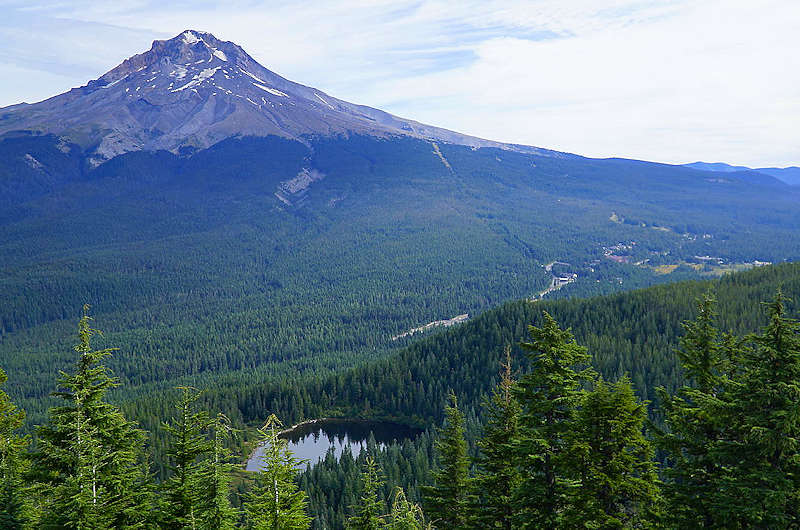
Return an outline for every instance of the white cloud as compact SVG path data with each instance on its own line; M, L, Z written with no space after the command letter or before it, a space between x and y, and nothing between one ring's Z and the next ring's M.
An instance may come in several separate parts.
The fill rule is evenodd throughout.
M799 163L800 153L792 117L800 114L800 61L796 41L798 17L788 17L786 11L759 4L736 6L726 1L727 10L710 4L656 20L615 28L611 31L595 30L569 38L534 42L515 38L491 39L476 47L477 61L465 68L404 79L387 79L373 91L381 96L374 103L399 113L411 113L432 92L440 97L418 111L416 118L474 134L511 142L539 145L595 156L626 156L671 162L714 159L756 165Z
M54 93L102 74L125 57L149 48L149 39L169 37L191 26L239 43L264 65L293 80L315 86L340 98L377 107L417 120L487 138L565 150L592 156L624 156L671 162L717 160L754 166L800 164L800 150L794 123L800 112L800 4L788 1L709 0L704 2L613 0L608 2L544 0L491 2L468 0L455 3L440 0L307 2L160 3L131 0L123 2L0 2L0 13L14 15L17 28L29 21L31 31L14 33L15 46L0 52L0 75L5 79L12 71L18 82L0 86L0 106L43 94L46 82ZM0 20L0 38L9 34L9 24ZM76 65L70 71L54 70L54 64ZM70 30L78 20L84 31Z

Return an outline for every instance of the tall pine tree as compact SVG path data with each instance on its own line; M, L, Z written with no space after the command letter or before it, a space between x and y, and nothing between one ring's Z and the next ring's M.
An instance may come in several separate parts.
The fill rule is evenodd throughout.
M248 528L259 530L301 530L310 527L311 519L306 512L308 501L305 491L299 489L297 483L297 467L301 463L287 447L287 442L279 438L277 429L282 425L275 415L270 415L265 424L260 430L261 442L263 449L261 466L256 476L255 486L249 495L245 507Z
M163 427L171 437L171 445L166 454L170 457L172 474L163 485L164 499L162 527L176 529L194 529L201 528L205 510L209 508L205 501L209 485L202 480L203 464L201 460L213 450L213 444L208 438L208 430L212 423L207 412L203 410L196 410L196 404L201 392L189 387L180 387L181 396L176 406L179 414Z
M576 343L570 330L562 330L550 315L544 311L544 322L541 327L529 326L531 341L522 343L522 348L530 352L531 371L520 378L515 391L521 407L517 448L517 459L521 473L521 481L514 495L515 526L521 528L557 528L561 526L564 509L569 501L568 494L576 482L570 475L565 461L568 436L574 425L574 413L582 395L582 386L596 377L595 372L589 367L590 357L585 349Z
M571 431L566 434L569 446L566 459L572 475L578 479L576 486L570 490L563 520L564 526L572 528L658 528L663 503L653 460L654 450L643 434L643 428L647 415L646 404L637 400L629 380L625 378L612 384L599 380L594 388L583 395Z
M768 305L769 322L760 334L748 336L752 347L743 350L742 368L731 391L730 404L722 416L722 421L729 425L734 436L717 443L717 451L722 464L728 472L721 478L713 509L719 517L727 522L730 528L792 528L800 524L800 323L785 315L785 298L779 291L775 300Z
M213 433L212 446L208 458L202 463L199 479L199 484L203 498L201 505L202 509L200 517L201 528L212 530L231 530L235 528L239 518L239 512L231 504L230 498L231 490L231 475L240 467L232 461L232 455L226 444L233 430L229 420L223 413L218 413L211 426Z
M435 444L438 461L438 469L433 473L434 485L423 487L425 511L432 523L438 528L464 528L468 521L471 488L469 473L470 462L467 453L467 446L464 435L464 418L458 407L456 395L451 392L449 396L449 404L445 408L445 423Z
M728 396L741 347L736 340L719 332L716 326L715 300L708 294L698 301L698 314L695 321L683 323L684 333L680 340L680 347L676 352L688 383L671 396L662 387L657 390L666 429L653 427L658 445L667 455L665 491L669 506L667 512L670 523L679 528L726 528L730 521L719 517L714 508L714 499L719 493L720 480L728 472L718 459L716 445L730 436L729 425L722 417L727 406Z
M478 443L480 450L476 463L477 473L474 481L476 505L472 509L472 524L481 528L499 528L508 530L512 529L513 513L513 502L512 494L518 486L521 479L516 463L516 441L518 437L520 406L514 394L515 382L513 378L511 360L510 346L505 348L505 361L501 364L500 381L490 397L485 403L487 419L482 436Z
M383 485L383 481L380 475L380 470L374 459L369 455L365 461L364 468L361 478L362 493L358 504L352 508L354 513L348 520L346 527L349 530L378 530L382 527L383 523L381 514L383 505L378 496L379 490Z
M78 327L79 344L74 348L79 355L76 371L71 374L62 372L58 382L61 389L53 394L66 404L50 409L50 422L38 429L38 441L34 467L41 504L41 519L38 524L43 527L84 528L134 528L146 526L151 514L150 506L151 498L145 467L144 434L117 409L106 401L106 393L119 383L101 363L114 349L92 350L89 340L99 332L91 328L87 305Z

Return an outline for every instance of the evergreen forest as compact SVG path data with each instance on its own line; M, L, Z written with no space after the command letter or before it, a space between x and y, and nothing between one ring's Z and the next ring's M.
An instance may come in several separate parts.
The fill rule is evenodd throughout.
M179 385L205 389L307 378L322 378L401 351L418 337L392 338L427 323L467 313L472 319L512 299L535 298L550 286L554 276L576 274L578 278L545 298L601 295L752 266L756 261L776 263L799 259L797 189L744 172L718 177L688 168L628 160L598 160L547 151L522 152L432 143L416 138L312 137L301 142L275 136L228 138L206 149L179 154L163 151L140 151L123 154L97 166L89 165L82 150L51 135L22 135L0 139L0 363L9 375L8 390L36 425L45 421L58 372L70 366L73 328L81 306L88 302L106 334L104 339L123 352L106 360L122 384L111 392L125 402L139 397L156 401ZM283 189L299 174L310 171L321 177L294 194ZM27 156L39 161L43 168L30 167Z
M180 384L156 400L124 394L124 383L109 369L109 359L136 353L117 350L96 328L87 305L77 324L71 367L60 372L43 421L32 423L7 391L0 392L0 515L3 528L395 528L792 528L800 524L797 508L800 489L800 323L795 319L800 283L797 264L763 267L711 281L691 281L595 298L511 302L466 323L417 342L393 354L338 373L203 388ZM338 460L331 453L318 465L298 461L279 434L286 424L324 416L389 418L425 428L418 438L382 448L373 443L356 457L346 451ZM264 458L258 473L243 472L242 457L255 442L264 446ZM0 372L4 389L11 382Z

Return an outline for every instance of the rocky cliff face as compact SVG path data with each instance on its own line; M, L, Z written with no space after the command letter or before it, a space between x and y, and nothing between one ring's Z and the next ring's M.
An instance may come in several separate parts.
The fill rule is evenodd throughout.
M396 117L379 110L342 101L319 90L292 82L261 66L240 47L231 42L219 40L209 33L188 30L171 39L154 42L150 50L130 58L98 79L84 86L32 105L17 105L0 110L0 137L23 134L54 134L85 149L95 165L122 153L139 150L169 150L175 152L205 148L231 136L277 136L299 138L317 135L402 135L473 146L495 146L542 154L548 151L522 146L511 146L467 136Z

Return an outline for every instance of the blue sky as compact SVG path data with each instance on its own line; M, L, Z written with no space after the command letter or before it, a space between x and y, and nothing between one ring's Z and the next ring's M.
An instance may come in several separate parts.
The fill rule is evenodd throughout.
M800 136L796 125L800 107L800 3L792 0L543 0L490 2L466 0L261 2L256 0L155 2L150 0L73 1L0 0L0 106L43 99L98 77L129 56L148 49L153 39L169 38L188 28L211 32L220 38L237 42L265 66L290 79L319 88L339 98L376 107L409 118L490 139L558 149L597 157L620 156L675 163L703 160L757 166L800 165Z

